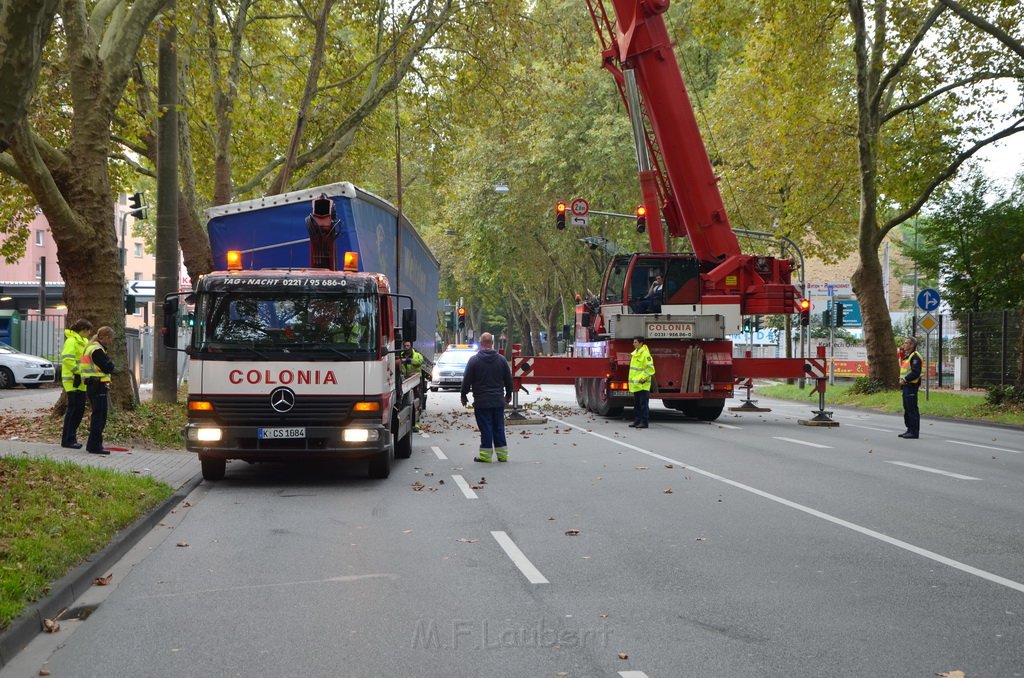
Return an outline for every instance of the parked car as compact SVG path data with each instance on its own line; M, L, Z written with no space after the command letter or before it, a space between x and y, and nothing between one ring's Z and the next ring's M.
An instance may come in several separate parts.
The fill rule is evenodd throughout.
M460 389L463 375L466 365L471 357L477 353L477 346L466 344L452 345L436 359L431 374L430 390L435 392L441 389Z
M20 384L28 388L38 388L41 384L54 382L56 377L56 371L53 363L43 358L21 352L4 343L0 342L0 389L8 389Z

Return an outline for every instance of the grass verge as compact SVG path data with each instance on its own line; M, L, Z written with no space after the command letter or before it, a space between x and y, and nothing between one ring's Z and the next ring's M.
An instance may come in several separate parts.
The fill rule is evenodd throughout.
M923 416L967 419L1020 426L1024 426L1024 411L1011 407L994 407L988 404L983 396L963 394L953 392L931 391L926 401L923 388L919 394L919 408ZM851 393L848 385L836 385L827 387L825 399L826 409L831 406L849 406L865 408L889 413L902 414L902 393L897 390L884 391L868 394ZM811 386L801 389L795 385L781 384L757 387L756 393L765 397L807 402L817 408L818 393L810 394Z
M118 446L139 447L151 449L184 449L184 443L181 432L187 422L185 403L158 403L146 401L137 406L135 410L111 410L104 432L104 443ZM0 415L0 436L7 438L17 437L23 440L58 444L61 438L62 416L51 414L49 410L44 410L39 413L30 415L12 414ZM88 429L90 412L88 408L78 432L78 439L84 442L88 435ZM54 403L60 395L55 392Z
M0 630L4 629L23 612L26 606L46 595L52 582L63 576L89 555L106 546L117 532L174 494L172 487L148 477L127 475L113 470L90 468L53 460L0 457Z

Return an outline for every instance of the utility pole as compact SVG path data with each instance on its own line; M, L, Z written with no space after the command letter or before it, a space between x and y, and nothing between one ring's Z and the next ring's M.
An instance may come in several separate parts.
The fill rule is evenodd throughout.
M158 106L161 114L158 123L156 275L155 297L157 309L162 309L162 302L166 295L178 292L179 277L178 230L178 120L177 112L178 92L178 69L176 53L176 31L173 20L175 1L171 0L167 5L158 46ZM175 318L167 327L161 310L157 311L159 321L153 324L161 329L154 337L155 353L153 398L155 402L177 403L177 352L165 349L162 342L164 332L178 332L178 324Z

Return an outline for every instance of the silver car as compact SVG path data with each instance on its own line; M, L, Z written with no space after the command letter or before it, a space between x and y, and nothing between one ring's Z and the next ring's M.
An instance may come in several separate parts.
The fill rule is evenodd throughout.
M464 347L452 347L443 352L437 359L434 364L431 375L430 390L435 392L441 389L453 389L457 390L461 388L463 374L467 363L472 356L476 354L478 348L468 345Z
M0 342L0 389L11 388L19 384L31 388L36 388L45 383L51 383L55 381L56 375L55 367L53 363L43 358L21 352L4 343Z

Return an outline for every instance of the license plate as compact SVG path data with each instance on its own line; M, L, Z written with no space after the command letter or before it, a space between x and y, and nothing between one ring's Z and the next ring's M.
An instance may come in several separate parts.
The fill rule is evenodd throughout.
M258 429L258 435L259 439L283 439L304 438L306 434L304 427L269 427Z

